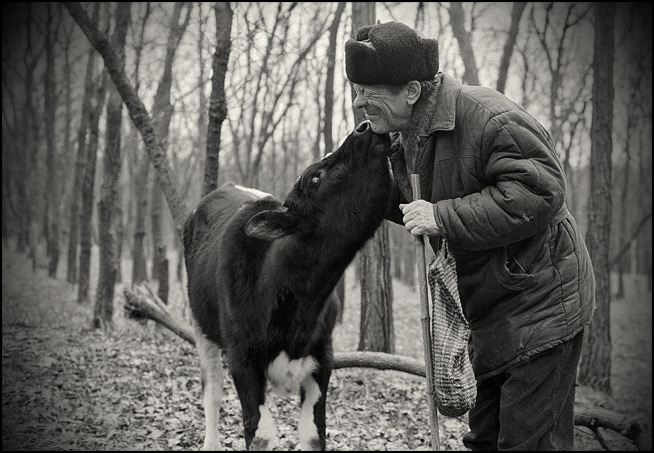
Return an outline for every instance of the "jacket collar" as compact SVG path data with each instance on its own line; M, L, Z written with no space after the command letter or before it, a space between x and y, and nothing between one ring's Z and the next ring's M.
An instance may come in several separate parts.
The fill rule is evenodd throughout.
M438 106L429 127L427 131L427 135L431 135L434 131L449 131L454 130L455 124L456 108L456 102L461 90L462 85L459 80L444 74L437 102Z

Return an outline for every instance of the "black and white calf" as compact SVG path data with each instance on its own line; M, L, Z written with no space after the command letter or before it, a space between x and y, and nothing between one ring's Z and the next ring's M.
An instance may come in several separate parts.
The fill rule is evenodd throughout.
M204 449L220 449L219 422L223 375L219 350L226 350L227 362L241 403L246 445L247 449L272 449L275 435L272 417L265 404L266 384L270 383L274 391L285 395L299 391L301 403L298 437L303 450L325 450L325 400L333 364L332 335L337 308L330 294L357 252L381 224L388 202L390 179L387 154L390 145L388 136L374 134L365 121L348 136L340 148L306 169L282 203L270 195L228 183L204 197L184 226L184 242L190 304L192 310L201 365L206 429Z

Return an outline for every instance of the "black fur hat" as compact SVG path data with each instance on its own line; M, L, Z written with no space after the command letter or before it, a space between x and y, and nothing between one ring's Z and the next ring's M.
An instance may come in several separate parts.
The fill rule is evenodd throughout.
M412 80L431 80L439 70L439 56L437 40L424 37L415 30L402 23L396 22L388 22L381 24L364 26L358 29L356 39L349 39L345 45L345 62L347 78L352 82L363 85L402 85Z

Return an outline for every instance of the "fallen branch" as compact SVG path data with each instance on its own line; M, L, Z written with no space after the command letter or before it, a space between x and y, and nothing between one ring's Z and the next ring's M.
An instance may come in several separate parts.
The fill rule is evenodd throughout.
M588 427L595 432L598 427L615 431L633 442L640 451L651 451L651 432L649 426L634 420L629 420L626 416L601 408L588 408L575 405L575 425Z
M168 309L153 291L145 283L135 287L135 293L124 288L125 304L124 308L129 318L138 319L148 318L164 326L174 333L193 345L195 345L193 330L183 322L175 319L170 313ZM349 352L345 353L335 353L334 369L358 367L401 371L418 376L425 377L424 364L415 358L378 352Z
M651 451L651 431L649 426L634 420L629 420L626 416L601 408L587 408L575 403L575 414L574 425L591 428L601 444L603 439L597 428L609 429L616 432L633 442L640 451ZM124 289L125 303L124 309L129 317L138 318L147 318L161 324L180 337L195 346L194 334L191 327L171 315L167 307L146 284L135 287L135 292ZM377 352L347 352L334 354L334 369L353 368L369 368L399 371L418 376L425 377L424 363L414 358L392 354Z
M424 363L414 358L393 354L365 351L367 352L355 352L335 353L334 358L334 369L362 367L365 368L371 368L383 370L392 370L404 372L418 376L425 377L425 372Z
M134 292L124 288L125 303L124 309L128 317L136 319L148 318L164 326L183 339L195 346L195 342L192 328L184 323L175 319L169 312L167 308L164 304L147 285L143 284L136 287Z

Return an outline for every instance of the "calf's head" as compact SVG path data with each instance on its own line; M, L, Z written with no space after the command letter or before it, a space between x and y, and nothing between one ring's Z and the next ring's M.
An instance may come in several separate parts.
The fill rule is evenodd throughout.
M374 232L381 222L387 206L390 187L390 175L387 159L390 143L389 135L374 134L368 121L362 123L349 135L338 149L307 168L299 178L279 209L264 211L252 217L246 225L245 232L249 236L272 241L290 234L306 240L318 237L331 241L346 240L353 248L362 245Z

